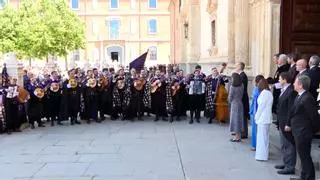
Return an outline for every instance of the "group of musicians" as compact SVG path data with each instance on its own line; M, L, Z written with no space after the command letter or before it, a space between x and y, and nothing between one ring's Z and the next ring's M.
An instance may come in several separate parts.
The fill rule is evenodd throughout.
M217 116L216 111L216 104L220 104L222 108L227 107L227 97L224 85L226 78L221 76L217 68L212 68L212 74L208 76L201 72L201 66L198 65L192 74L185 76L182 70L176 70L171 73L166 72L166 66L160 67L152 72L143 69L138 71L134 68L130 69L130 73L125 73L124 69L120 68L116 74L104 68L101 73L96 69L89 70L85 73L78 69L72 69L68 71L68 77L64 79L55 71L47 75L40 79L36 76L30 73L24 77L24 87L17 86L17 78L12 77L7 85L2 90L5 120L2 124L8 133L19 131L20 124L28 121L32 129L35 128L35 121L39 127L44 127L43 118L51 122L51 126L57 124L62 125L62 121L70 120L71 125L80 124L79 119L84 120L88 123L95 121L99 123L105 119L105 115L109 115L113 121L119 119L132 121L136 118L140 121L146 112L149 117L151 113L155 115L155 121L161 120L172 122L175 120L179 121L182 116L186 116L186 112L190 109L190 125L195 121L199 123L201 111L205 111L205 115L209 120L209 124ZM219 94L219 98L226 101L217 103ZM219 118L219 121L224 122L227 118Z

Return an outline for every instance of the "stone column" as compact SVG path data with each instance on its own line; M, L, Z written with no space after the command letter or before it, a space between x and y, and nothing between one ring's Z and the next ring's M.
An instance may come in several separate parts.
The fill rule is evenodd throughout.
M7 70L7 74L8 72L9 77L16 77L17 79L17 84L21 86L23 86L23 80L22 73L20 71L22 70L21 66L19 66L15 53L8 53L4 54L4 61L6 64Z
M235 17L235 62L244 62L247 66L249 62L249 0L236 0L235 3L235 13L234 11Z
M235 2L232 0L227 2L229 3L228 7L228 63L230 64L234 64L235 62L235 27L234 23L235 21L235 17L234 13L235 7L234 8Z

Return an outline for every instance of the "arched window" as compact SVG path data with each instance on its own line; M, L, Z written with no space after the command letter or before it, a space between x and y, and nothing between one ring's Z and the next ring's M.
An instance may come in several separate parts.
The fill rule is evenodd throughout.
M148 30L149 34L153 34L157 33L157 23L156 19L152 19L150 20L149 21L148 26Z
M157 47L153 46L149 48L149 52L150 60L157 60Z
M211 42L212 40L212 46L215 46L216 44L216 27L215 29L216 26L215 21L214 19L211 23L212 37Z

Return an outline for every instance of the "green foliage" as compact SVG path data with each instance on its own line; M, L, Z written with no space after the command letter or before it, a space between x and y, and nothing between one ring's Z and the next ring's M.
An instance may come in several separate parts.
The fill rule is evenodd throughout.
M42 59L50 55L66 56L69 51L84 48L85 43L84 32L84 25L76 14L72 11L70 9L64 0L23 0L18 10L7 7L0 14L0 51L4 52L15 52L20 55L30 58L30 57Z

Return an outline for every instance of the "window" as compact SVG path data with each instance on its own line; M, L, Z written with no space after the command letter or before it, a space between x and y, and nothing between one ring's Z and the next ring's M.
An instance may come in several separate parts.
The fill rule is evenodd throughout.
M0 9L3 9L5 7L7 0L0 0Z
M114 39L119 39L120 24L120 20L116 19L112 19L110 22L109 28L110 38L111 39L116 40Z
M157 21L155 19L151 19L150 21L149 19L148 30L149 34L153 34L157 33Z
M110 0L110 8L114 9L118 8L119 2L118 0Z
M150 54L149 53L150 59L151 60L157 60L157 47L153 46L149 48L149 52Z
M212 46L215 46L216 42L216 38L215 27L215 20L211 22L211 32L212 30L211 34L212 32L212 37L211 42L212 40Z
M71 0L71 5L72 9L79 9L79 0Z
M151 9L157 8L157 0L149 0L149 8L153 8Z
M188 33L189 26L188 23L184 23L184 33L185 39L188 39L188 35L189 31Z

